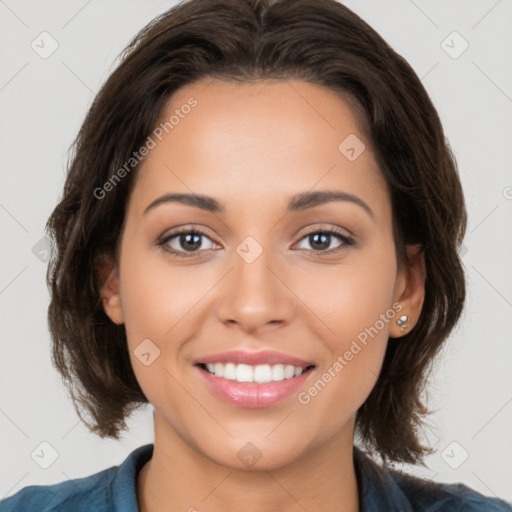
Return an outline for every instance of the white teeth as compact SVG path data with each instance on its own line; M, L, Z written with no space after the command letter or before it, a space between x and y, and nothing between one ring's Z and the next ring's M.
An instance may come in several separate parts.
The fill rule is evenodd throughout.
M272 380L275 381L279 381L284 379L284 365L282 364L277 364L271 367L272 373Z
M294 377L295 367L292 365L286 365L284 368L284 378L287 379Z
M272 381L272 370L270 366L266 364L264 365L259 365L254 368L253 381L259 383L264 383Z
M253 369L251 366L244 364L238 364L236 368L236 381L241 382L253 382Z
M221 376L219 377L223 377L224 373L224 367L223 365L219 363L215 363L214 368L214 372L215 374Z
M245 364L225 363L206 364L208 372L216 376L231 380L235 380L238 382L249 382L262 383L275 382L296 377L302 374L304 369L300 367L296 367L292 365L285 365L281 364L271 365L265 364L253 366Z
M216 363L221 365L219 366L224 366L224 374L222 375L215 373L215 375L220 376L222 376L227 379L231 380L235 380L236 378L236 365L232 363L228 363L224 365L222 363L218 363Z

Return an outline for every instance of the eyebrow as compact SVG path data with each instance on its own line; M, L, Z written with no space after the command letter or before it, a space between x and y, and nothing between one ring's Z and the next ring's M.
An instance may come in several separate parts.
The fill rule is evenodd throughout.
M374 216L372 209L365 202L355 195L346 192L331 190L322 190L324 191L307 192L298 194L291 197L287 209L290 212L303 211L333 201L339 201L350 202L363 208L373 220ZM160 204L175 202L194 207L213 213L224 213L226 210L224 205L214 198L207 196L194 194L172 193L168 193L159 197L149 204L144 210L143 215Z

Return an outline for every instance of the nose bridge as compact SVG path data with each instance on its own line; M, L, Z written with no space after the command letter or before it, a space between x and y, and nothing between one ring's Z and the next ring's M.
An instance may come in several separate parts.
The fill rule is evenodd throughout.
M235 247L231 257L231 262L232 269L226 277L218 310L219 319L224 322L234 322L247 330L255 330L269 323L278 323L289 322L294 309L293 300L293 295L282 282L287 280L283 276L279 277L279 266L275 263L280 259L275 256L271 241L272 235L267 234L260 237L261 242L252 236L247 236Z

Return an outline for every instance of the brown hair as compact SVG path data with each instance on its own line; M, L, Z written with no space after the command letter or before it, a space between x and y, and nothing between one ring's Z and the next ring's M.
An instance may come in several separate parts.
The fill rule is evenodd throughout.
M102 437L119 438L120 431L127 428L125 419L138 405L148 402L135 377L130 362L124 325L115 325L104 312L99 295L100 284L99 267L105 256L115 257L127 202L136 177L137 166L100 199L97 192L123 166L153 131L164 106L174 91L199 79L210 78L246 82L262 78L299 79L327 87L350 99L358 112L391 195L395 240L399 262L403 259L405 244L422 244L426 266L425 296L421 315L415 327L402 338L389 340L383 367L375 387L357 412L356 432L370 450L376 450L385 461L423 463L422 457L433 451L419 444L418 432L423 415L429 412L420 398L435 356L461 315L466 292L464 274L458 252L466 227L466 210L455 161L436 110L416 73L374 30L348 8L333 0L188 0L170 9L143 28L124 50L120 64L101 87L74 142L63 195L47 223L47 231L55 246L47 276L51 297L48 314L52 343L52 362L63 376L78 414L90 430ZM82 409L92 415L92 424L83 416Z

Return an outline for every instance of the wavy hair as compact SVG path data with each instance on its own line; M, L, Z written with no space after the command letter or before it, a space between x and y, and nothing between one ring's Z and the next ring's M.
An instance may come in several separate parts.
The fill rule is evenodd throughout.
M425 295L421 315L415 327L402 338L389 340L382 369L375 386L356 414L356 432L370 451L376 451L384 461L423 463L423 456L434 451L420 444L419 433L423 416L429 413L421 397L435 358L461 315L466 293L465 276L458 252L466 227L466 210L455 158L445 137L438 113L416 73L371 27L348 8L334 0L187 0L164 12L142 29L121 54L119 63L98 92L73 143L63 194L47 222L47 232L54 246L46 277L51 297L47 316L52 340L52 362L63 378L80 419L98 436L118 439L128 415L137 407L148 402L131 368L124 325L115 325L104 312L99 294L101 284L100 267L107 258L116 258L127 202L137 175L138 165L101 199L96 192L120 170L153 131L167 101L175 91L200 79L213 78L244 83L259 79L298 79L327 87L349 101L367 135L391 196L395 242L399 261L404 259L405 244L422 244L426 268Z

